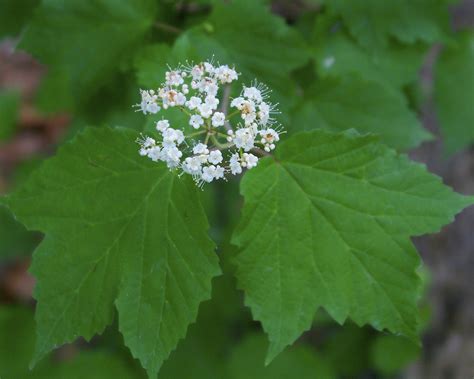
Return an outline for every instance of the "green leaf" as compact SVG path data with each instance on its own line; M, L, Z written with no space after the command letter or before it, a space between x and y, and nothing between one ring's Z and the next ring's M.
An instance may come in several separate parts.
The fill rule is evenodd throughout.
M345 325L335 328L323 344L322 351L325 355L328 362L335 367L340 375L346 378L356 378L361 376L361 374L369 370L369 348L372 340L371 337L374 333L372 329L368 327L361 328L351 323L346 323Z
M34 322L32 313L29 309L21 307L8 307L2 306L0 309L0 377L6 379L13 379L18 378L20 373L24 373L28 371L28 359L30 359L34 345Z
M9 139L14 134L17 122L20 103L20 96L18 92L12 91L0 91L0 142Z
M0 374L3 379L73 379L77 378L106 379L110 378L131 379L143 378L134 369L128 366L127 362L121 361L117 356L101 351L80 352L64 362L50 359L46 360L38 367L31 371L28 368L28 362L34 350L34 325L33 310L21 307L0 307L0 355Z
M241 183L241 192L246 199L240 223L233 237L233 243L241 248L235 259L239 287L245 291L247 304L252 310L254 318L260 321L270 340L267 363L310 326L316 310L322 306L339 324L350 318L358 325L371 324L374 328L404 335L417 340L417 296L420 279L416 271L421 262L409 237L435 232L465 206L473 203L473 199L454 193L437 177L426 172L424 167L380 144L375 136L359 136L352 133L335 134L323 131L296 134L280 146L274 157L260 160L258 167L247 172Z
M420 346L419 346L406 338L398 336L386 335L379 335L373 343L370 349L371 364L376 370L385 375L393 375L418 358L420 354Z
M94 1L70 0L66 2L62 0L43 0L25 33L19 47L28 51L49 67L50 71L45 85L50 88L49 94L57 99L60 106L68 105L62 97L71 95L75 103L82 103L113 76L122 67L132 60L134 51L142 45L145 37L153 22L156 5L153 0L134 0L126 2L115 0L98 0Z
M362 46L371 48L387 46L391 36L405 43L413 43L420 41L431 43L445 39L445 34L449 28L449 21L448 0L406 0L392 1L366 0L358 1L332 0L327 5L331 12L341 16L351 33L359 42Z
M449 154L466 147L474 141L474 109L473 105L474 93L474 33L468 33L460 34L456 45L447 47L442 52L440 58L435 67L435 98L440 124L441 131L444 141L445 149Z
M39 2L39 0L2 0L0 3L0 38L7 36L15 36L19 34L25 24L31 16L32 12Z
M13 217L10 211L4 207L0 205L0 259L10 258L30 254L38 243L40 238L36 233L28 232L23 225L17 222Z
M300 105L294 112L295 116L288 130L310 130L316 127L328 129L334 131L342 131L349 128L354 128L361 132L379 134L384 142L398 149L407 149L416 146L425 140L430 139L431 134L424 129L414 113L408 108L405 98L399 91L377 82L366 80L356 76L346 76L338 79L330 78L320 80L307 95L307 100Z
M289 378L308 379L318 378L319 379L328 379L337 378L332 368L321 358L317 356L318 352L308 347L302 346L294 347L280 356L273 362L265 367L263 363L264 354L267 343L262 335L249 335L237 346L232 355L228 364L228 379L285 379Z
M318 74L323 77L343 77L349 75L357 74L366 79L380 82L396 89L417 80L419 71L426 53L427 47L419 44L415 45L403 45L392 41L387 48L368 50L358 45L341 30L325 35L318 35L314 37L315 57Z
M53 365L47 369L43 369L26 375L20 379L80 379L86 378L91 379L143 379L143 376L138 373L123 360L118 356L102 351L90 351L88 352L81 352L69 361L63 362L59 364Z
M173 67L181 63L171 47L165 44L154 44L145 47L136 55L134 62L138 84L146 88L156 88L162 85L164 81L166 71L168 71L168 66Z
M161 164L154 163L139 156L136 144L137 132L128 129L90 128L76 137L32 175L21 188L6 200L18 219L30 229L43 231L47 236L34 255L32 272L38 281L35 296L38 300L36 317L38 336L34 363L55 347L83 335L87 340L111 323L114 313L114 302L118 312L120 330L124 336L126 344L152 376L156 376L160 366L186 332L188 324L195 320L199 304L210 296L212 278L220 272L213 244L206 234L208 224L198 196L199 192L191 179L178 177Z

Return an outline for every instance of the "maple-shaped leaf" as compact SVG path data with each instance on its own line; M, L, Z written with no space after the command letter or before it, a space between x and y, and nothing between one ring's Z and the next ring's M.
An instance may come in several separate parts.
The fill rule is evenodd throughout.
M155 377L162 363L185 335L188 325L195 320L199 304L211 295L211 279L220 272L213 242L207 236L208 223L199 199L199 191L190 178L180 178L164 166L139 156L136 143L137 133L129 129L89 128L63 147L55 157L49 160L29 178L19 190L8 197L5 201L17 218L30 229L45 232L45 238L33 256L32 272L38 281L34 297L38 300L36 315L37 325L37 340L34 363L54 348L82 336L88 340L112 322L115 306L118 312L119 328L133 355L139 359L151 377Z
M295 109L293 122L288 125L288 129L297 131L312 130L317 127L333 131L340 131L347 130L348 126L362 133L371 133L379 135L382 141L400 150L405 150L417 146L423 141L430 139L431 135L421 124L416 115L408 106L406 99L398 89L392 88L379 82L365 79L357 75L346 75L341 77L321 79L307 91L305 100Z
M48 74L41 88L51 98L44 107L49 111L64 107L70 108L77 104L82 105L118 72L124 70L133 57L134 51L143 45L154 21L157 5L154 0L134 0L130 1L106 0L85 1L81 0L43 0L37 8L20 41L19 48L28 51L42 63L48 65Z
M394 2L374 0L352 1L348 2L343 0L333 0L327 3L330 11L341 16L351 33L363 46L373 48L387 45L391 37L395 38L404 43L413 43L420 41L431 43L446 39L445 35L449 29L449 0L401 0Z
M336 134L320 130L295 135L280 146L274 156L262 159L257 167L247 172L241 184L241 191L245 198L241 222L232 239L240 249L235 259L239 287L245 291L246 304L251 307L254 318L260 321L269 337L270 345L267 357L269 361L310 327L317 308L322 306L339 324L350 318L359 325L370 324L377 329L405 335L413 339L417 339L417 297L420 280L416 272L421 262L409 237L435 232L465 206L472 204L473 199L456 194L422 166L379 143L377 137L346 133Z

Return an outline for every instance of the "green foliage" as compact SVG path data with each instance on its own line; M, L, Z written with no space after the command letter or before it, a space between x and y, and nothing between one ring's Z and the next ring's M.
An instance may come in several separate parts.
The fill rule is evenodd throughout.
M474 98L474 33L470 32L465 32L464 34L460 34L456 43L452 45L445 47L436 66L435 77L435 94L441 130L444 140L445 149L449 153L453 153L458 150L466 147L474 141L474 108L473 104Z
M321 349L326 354L327 360L333 367L337 367L338 372L343 376L349 378L356 377L361 373L368 370L370 366L369 361L369 352L371 341L371 332L370 328L360 328L350 322L341 327L333 330L331 336Z
M294 347L280 356L267 366L263 365L264 355L264 350L267 344L263 336L257 335L250 335L235 349L229 363L229 379L285 379L289 378L308 379L312 378L325 379L331 379L336 377L333 369L321 358L316 356L315 352L308 348L303 346L298 346Z
M356 43L341 30L332 33L316 34L314 38L315 56L318 74L324 77L336 77L357 74L364 78L376 81L397 88L416 81L427 47L420 45L405 45L393 42L385 49L365 49Z
M377 338L371 348L370 353L373 367L381 373L388 375L394 374L417 358L420 352L420 346L405 338L391 335L380 335Z
M32 371L28 370L28 361L34 349L34 323L32 310L21 307L1 307L0 312L0 333L2 337L0 341L0 374L3 379L77 379L86 377L96 379L122 378L127 379L139 379L137 373L116 356L102 351L88 352L81 352L68 361L60 364L54 364L51 358Z
M49 77L46 82L48 95L54 98L57 103L55 108L50 98L50 110L61 109L60 105L70 107L76 104L81 104L102 85L112 78L114 74L130 62L134 50L143 45L144 39L152 24L155 14L155 2L151 0L135 0L127 2L115 0L102 0L94 1L72 0L65 2L61 0L43 0L27 29L19 47L26 50L50 67Z
M326 3L333 13L341 16L351 33L359 42L362 46L374 48L386 46L391 37L395 38L404 43L413 43L417 41L436 42L443 40L449 24L448 1L444 0L402 0L394 2L388 2L376 0L355 1L333 0Z
M0 3L0 38L7 36L13 37L17 35L21 32L24 25L30 17L32 12L39 2L39 0L2 0Z
M349 317L358 325L369 324L379 330L384 329L416 339L417 312L416 295L420 282L416 270L420 263L409 237L437 231L443 225L451 221L455 213L471 203L472 199L455 194L421 166L377 143L377 138L370 136L361 137L351 134L336 134L317 131L295 135L279 147L274 159L267 158L245 176L241 189L246 201L240 223L232 241L242 249L235 258L239 287L246 292L246 304L251 307L255 319L260 320L271 342L267 358L268 362L310 327L314 313L318 307L324 307L333 318L341 323Z
M217 258L213 253L213 244L206 235L207 223L193 183L178 178L164 167L144 160L137 154L134 141L138 134L130 130L101 128L88 130L62 149L58 155L46 163L30 177L20 190L7 199L9 206L28 228L45 232L46 236L35 255L32 270L38 281L36 296L38 303L36 317L38 324L35 363L57 345L74 341L79 335L89 339L111 323L115 305L119 314L119 327L133 355L138 357L151 376L155 376L162 362L185 334L188 324L195 319L199 303L210 297L210 279L219 273Z
M72 119L64 146L23 182L19 189L1 199L0 216L0 258L29 254L40 238L26 229L45 232L45 238L34 255L31 273L37 278L36 348L31 310L20 308L0 308L0 376L5 379L30 378L144 378L144 374L122 345L126 345L152 378L313 378L356 377L371 371L390 376L415 359L420 350L417 339L429 308L418 304L423 288L419 274L420 260L409 237L435 232L474 200L454 193L421 166L386 146L405 151L432 137L417 120L417 103L408 97L417 92L420 67L433 43L445 43L435 70L435 98L446 150L453 152L473 142L474 42L472 31L457 35L449 32L448 0L358 1L305 1L308 12L291 14L291 2L240 0L157 1L153 0L7 0L0 3L0 36L21 36L18 48L28 51L48 68L35 101L41 111L68 111ZM266 157L243 177L240 188L245 200L241 216L237 179L198 190L191 180L139 156L135 142L139 131L152 132L157 117L133 112L132 105L139 102L138 88L158 88L169 66L212 59L237 67L247 85L255 79L268 85L283 114L277 117L288 133L272 157ZM0 141L12 137L17 120L20 97L9 92L0 94ZM80 351L70 360L58 364L47 356L52 349L84 337L87 341L110 325L105 336L94 339L92 351L83 352L82 343L73 346ZM306 336L287 351L282 351L312 325L317 332L318 349L306 345ZM264 366L266 341L256 332L258 320L271 341ZM188 120L173 109L166 116L175 126ZM235 277L252 314L242 306L242 293L235 290ZM219 248L209 239L206 212L212 224L209 232ZM32 356L37 368L29 372L27 366ZM27 176L19 168L12 176ZM233 87L231 97L241 90Z
M415 114L408 108L405 98L398 91L378 82L366 80L356 76L348 75L338 79L323 79L307 93L307 98L295 111L296 116L290 128L297 128L297 130L312 130L315 126L334 131L342 131L350 128L354 128L362 132L368 132L380 135L384 142L399 149L405 149L416 146L421 142L430 138L430 134L422 127Z
M38 242L38 237L33 233L27 231L23 225L15 220L10 211L6 208L0 205L0 239L1 243L0 248L0 259L11 258L31 254Z
M9 139L13 135L15 130L18 117L20 99L20 95L14 91L0 91L0 142Z

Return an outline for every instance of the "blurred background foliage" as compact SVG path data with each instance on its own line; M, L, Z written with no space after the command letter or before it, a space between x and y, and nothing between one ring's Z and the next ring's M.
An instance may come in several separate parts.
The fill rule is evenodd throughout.
M296 0L213 0L0 0L0 192L10 192L56 148L86 126L123 126L145 131L153 125L153 119L134 112L132 105L139 102L139 88L158 87L168 66L215 57L220 63L235 64L246 82L257 78L273 89L272 98L281 108L280 120L289 133L317 128L336 130L353 129L381 135L383 142L424 162L460 192L473 192L474 163L469 148L474 139L474 3L445 0ZM420 305L425 350L404 338L352 325L338 325L321 310L316 313L312 329L267 367L263 365L267 342L258 323L254 323L232 278L230 234L238 219L240 200L237 180L213 185L202 194L225 275L213 281L213 299L201 305L198 320L161 370L158 378L425 378L466 378L474 373L474 331L464 334L464 325L472 325L472 315L460 323L452 320L474 308L471 300L460 300L471 293L473 265L472 254L472 213L436 237L417 240L435 279L444 266L444 275L433 284L427 270L419 271L426 285ZM28 367L35 339L33 288L34 280L27 272L31 255L42 236L25 230L6 209L0 207L0 378L5 379L30 378L146 378L143 369L128 353L115 324L88 343L82 340L60 348L31 372ZM432 295L428 288L444 288L449 277L446 293ZM437 360L445 348L450 354L444 363ZM465 266L459 272L449 261ZM426 258L431 252L438 260ZM457 330L452 341L452 326Z

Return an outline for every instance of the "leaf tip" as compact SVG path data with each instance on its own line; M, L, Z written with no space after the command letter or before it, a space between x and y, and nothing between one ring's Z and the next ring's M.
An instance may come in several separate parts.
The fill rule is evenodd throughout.
M272 341L270 341L270 345L268 349L267 354L265 358L265 366L267 367L276 357L278 355L288 346L281 343L277 344Z

